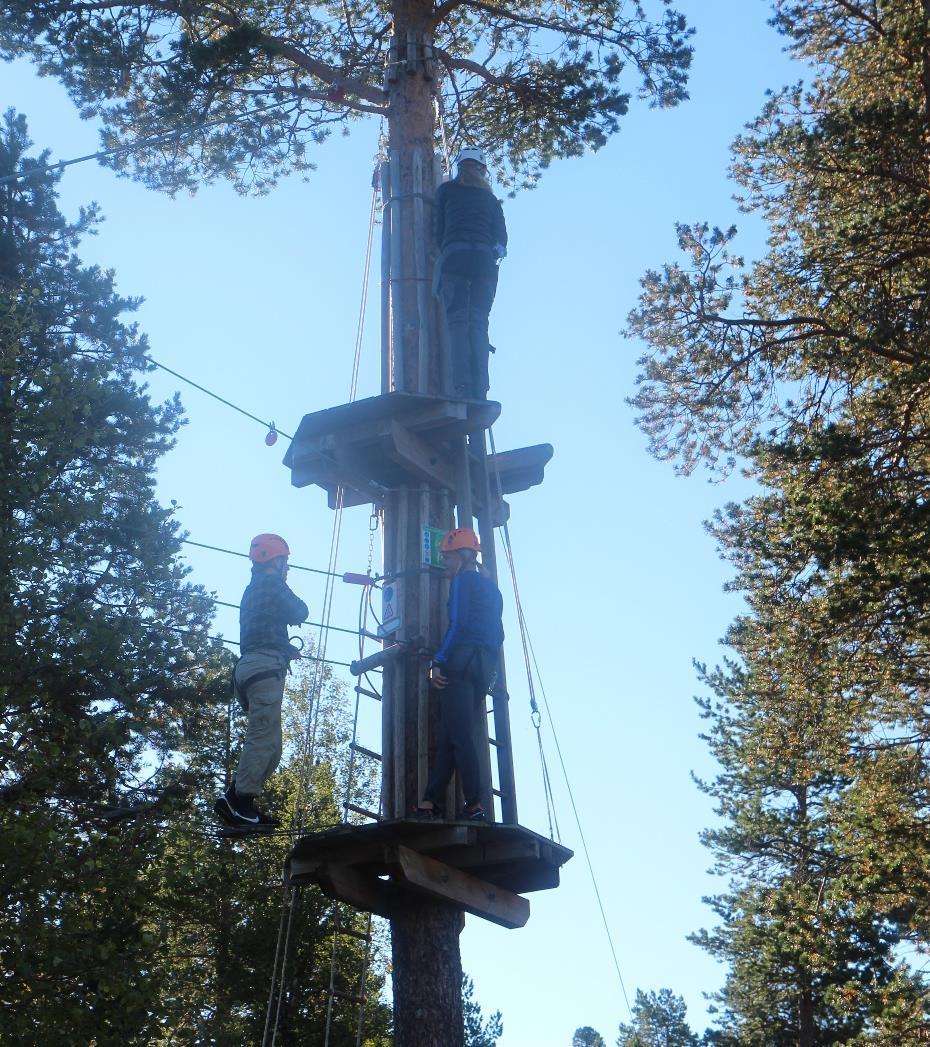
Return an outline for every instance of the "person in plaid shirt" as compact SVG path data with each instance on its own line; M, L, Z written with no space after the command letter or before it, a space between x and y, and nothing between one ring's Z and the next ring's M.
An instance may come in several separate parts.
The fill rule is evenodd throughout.
M287 626L302 624L309 615L308 606L287 587L289 547L281 536L266 533L256 536L251 543L252 578L240 602L240 656L233 678L236 695L248 715L248 724L237 770L232 783L214 805L215 813L230 825L245 828L274 828L279 821L259 811L255 804L256 798L279 764L282 752L281 711L285 678L290 660L296 653L289 641Z

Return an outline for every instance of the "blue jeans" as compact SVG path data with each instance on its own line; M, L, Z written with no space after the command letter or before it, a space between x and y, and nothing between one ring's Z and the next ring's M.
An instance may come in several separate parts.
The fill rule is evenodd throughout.
M497 269L490 255L484 252L470 251L457 251L443 261L440 280L440 289L445 311L450 345L453 391L456 396L471 399L486 399L489 388L489 315L497 289Z

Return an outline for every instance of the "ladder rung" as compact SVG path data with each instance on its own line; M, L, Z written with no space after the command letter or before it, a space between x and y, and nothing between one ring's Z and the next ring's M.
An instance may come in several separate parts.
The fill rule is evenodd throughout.
M378 701L382 700L380 695L376 692L356 684L355 691L356 693L365 695Z
M344 802L343 805L344 809L364 816L376 821L380 821L381 815L366 809L348 802Z
M500 790L492 788L492 793L496 796L502 798L503 794Z
M382 760L382 756L378 753L354 742L350 742L350 748L353 750L375 760L380 761Z
M345 927L341 925L337 925L335 929L337 933L358 939L362 941L369 942L371 941L371 936L364 932L357 931L351 928Z
M489 737L488 740L489 744L495 747L498 747L498 743L496 739L492 737Z

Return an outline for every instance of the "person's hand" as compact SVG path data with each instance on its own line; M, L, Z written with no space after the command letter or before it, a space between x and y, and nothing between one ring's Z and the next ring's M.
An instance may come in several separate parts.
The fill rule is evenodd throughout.
M430 683L435 689L442 690L447 686L448 680L443 674L439 666L435 665L431 667L429 677Z

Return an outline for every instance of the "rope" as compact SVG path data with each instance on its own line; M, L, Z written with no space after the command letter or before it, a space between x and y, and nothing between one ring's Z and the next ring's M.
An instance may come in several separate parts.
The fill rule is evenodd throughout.
M274 1047L282 1011L288 950L294 921L295 903L299 888L288 888L290 896L287 906L287 918L280 926L262 1045ZM305 798L309 788L318 730L320 698L324 680L323 661L319 662L311 690L307 727L304 738L304 756L301 762L301 772L295 806L295 819L298 833L303 830L306 816ZM344 505L344 488L340 485L337 490L328 568L323 600L323 612L317 640L317 652L325 660L334 591L334 579L340 576L335 570L339 546ZM376 212L377 188L373 187L355 346L350 385L350 403L356 399L367 304L370 265ZM269 1031L271 1010L276 979L279 987L274 1022ZM281 943L283 929L283 948Z
M328 628L332 631L339 632L355 636L357 633L357 629L329 625ZM232 609L239 609L241 605L212 598L211 601L215 606L221 606ZM302 624L312 627L321 627L322 623L309 620Z
M233 550L187 539L181 539L183 544L218 552L242 558L249 559L248 554ZM342 578L341 574L333 571L303 566L289 562L288 565L290 569L302 571L328 576Z
M74 165L92 160L106 159L127 153L153 145L166 144L198 131L221 125L232 125L254 116L288 104L292 100L286 99L255 108L234 118L223 117L141 139L127 145L99 151L71 159L37 167L25 172L20 172L0 178L0 186L36 177Z
M325 1032L323 1047L329 1047L335 996L334 992L338 950L338 937L340 922L340 907L338 901L334 906L334 928L332 941ZM369 912L366 924L366 947L359 978L359 1013L356 1032L356 1047L361 1047L361 1040L366 1002L366 982L370 959L372 916ZM356 690L350 755L342 817L342 823L347 825L349 818L349 804L352 799L356 754L355 745L357 741L360 704L360 693ZM358 647L359 660L364 657L365 639L370 598L370 592L362 591L359 604ZM374 538L379 525L379 515L373 508L369 525L368 576L372 575Z
M161 363L149 355L145 355L145 359L155 366L211 397L228 407L250 419L257 422L270 431L282 436L289 440L293 440L293 436L284 432L276 427L274 422L267 422L196 382Z
M531 711L531 720L535 728L540 759L550 837L561 842L561 838L550 779L541 732L541 717L536 699L531 662L528 632L517 580L508 523L504 521L503 528L505 553L514 593L529 694ZM489 433L498 499L503 500L502 484L498 466L493 432L493 428L489 428Z
M444 167L444 171L448 176L451 172L451 155L447 135L445 123L444 105L441 92L437 92L434 105L438 124L440 129Z
M531 662L538 680L545 710L549 723L583 851L622 995L627 1009L632 1020L633 1013L620 966L586 839L584 833L551 711L519 595L508 524L504 522L503 526L505 551L510 570L522 639L524 643L528 670ZM492 428L488 428L499 495L502 489L496 458L496 450ZM541 719L533 697L533 689L530 683L534 722L539 735L539 727L537 721ZM546 790L551 792L548 771L543 757L543 774ZM542 755L542 745L540 740L540 751Z

